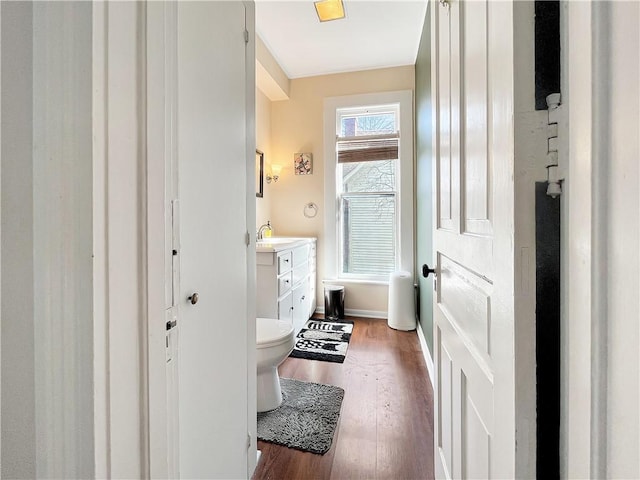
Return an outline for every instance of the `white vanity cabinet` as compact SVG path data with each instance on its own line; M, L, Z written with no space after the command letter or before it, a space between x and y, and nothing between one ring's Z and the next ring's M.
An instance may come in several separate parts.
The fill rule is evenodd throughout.
M310 248L308 265L309 271L309 318L313 315L316 309L317 304L316 295L316 245L317 243L315 237L310 244Z
M290 239L280 237L275 239L266 239L258 243L256 251L257 267L257 317L277 318L291 322L297 334L316 309L316 238Z

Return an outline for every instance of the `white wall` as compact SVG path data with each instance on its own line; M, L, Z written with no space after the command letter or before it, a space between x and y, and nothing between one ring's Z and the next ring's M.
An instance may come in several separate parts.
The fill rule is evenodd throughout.
M3 285L2 324L3 335L2 388L2 475L8 478L63 477L87 477L93 474L92 315L91 98L91 5L86 3L19 3L2 4L3 33L2 72L3 141L2 148L3 199L2 226Z
M91 33L92 9L90 4L79 2L51 3L38 1L33 8L33 116L34 320L36 377L37 472L39 476L68 477L82 477L93 473L93 429L92 308L92 235L91 88Z
M32 4L24 2L2 3L2 109L2 242L2 326L2 402L2 478L36 478L36 453L34 336L34 285L33 222L32 97L32 85L33 71Z

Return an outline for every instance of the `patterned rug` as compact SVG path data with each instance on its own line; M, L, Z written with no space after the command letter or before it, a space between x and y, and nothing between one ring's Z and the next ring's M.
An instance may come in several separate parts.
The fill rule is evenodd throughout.
M335 386L300 381L294 379L280 378L284 402L276 409L266 412L258 413L257 420L257 436L261 440L317 454L324 454L329 450L338 421L342 402L345 393L343 389Z
M339 363L343 364L353 328L353 322L349 321L330 321L311 319L305 325L303 329L298 333L294 349L290 355L290 357L325 361Z

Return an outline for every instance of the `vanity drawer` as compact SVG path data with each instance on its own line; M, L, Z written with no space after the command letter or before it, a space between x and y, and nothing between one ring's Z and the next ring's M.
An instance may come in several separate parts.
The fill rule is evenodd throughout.
M293 266L296 267L305 263L308 261L310 250L310 245L307 244L296 248L293 251Z
M297 267L293 269L292 275L293 273L292 283L293 285L297 285L297 284L308 276L308 268L306 264Z
M286 251L278 254L278 258L277 262L278 266L278 275L287 272L291 269L292 259L292 255L291 251Z
M291 288L292 284L292 272L289 272L278 278L278 296L282 296L285 293Z
M315 241L310 244L310 247L308 261L308 266L309 272L315 272L316 270L316 243Z
M278 320L285 320L291 323L292 322L293 306L293 298L291 293L290 293L278 300Z

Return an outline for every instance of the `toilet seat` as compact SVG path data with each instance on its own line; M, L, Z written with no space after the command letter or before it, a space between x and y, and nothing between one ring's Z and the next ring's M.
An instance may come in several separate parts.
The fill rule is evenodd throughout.
M293 326L288 322L280 320L267 318L256 318L256 345L258 349L273 347L287 341L293 332Z

